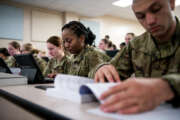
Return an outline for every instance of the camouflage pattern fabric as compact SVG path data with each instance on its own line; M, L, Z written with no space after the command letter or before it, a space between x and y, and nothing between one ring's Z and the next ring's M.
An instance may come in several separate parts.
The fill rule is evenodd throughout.
M8 67L17 67L16 61L14 57L12 56L11 56L7 57L7 59L5 61Z
M47 64L47 62L41 58L39 58L35 53L33 56L35 60L41 71L43 73L44 70Z
M49 60L47 65L45 69L44 70L43 75L46 76L49 74L54 73L65 73L65 69L67 64L68 66L68 61L69 61L68 57L64 56L60 61L54 58L53 58Z
M98 64L100 64L100 63L109 61L110 59L105 53L101 52L95 48L90 46L86 46L80 53L81 54L76 55L72 55L70 60L71 62L67 65L65 69L67 75L68 74L81 76L88 77L89 72Z

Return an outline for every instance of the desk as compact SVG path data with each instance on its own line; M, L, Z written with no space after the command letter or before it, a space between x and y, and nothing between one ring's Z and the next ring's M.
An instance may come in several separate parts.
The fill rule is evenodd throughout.
M106 119L111 120L111 119L103 117L88 113L87 110L98 106L98 103L94 103L82 104L76 103L62 99L60 99L52 97L46 95L46 91L39 89L38 89L34 87L38 85L24 85L20 86L15 86L1 87L0 90L0 108L1 106L0 115L1 116L6 113L7 114L2 116L7 117L9 117L14 114L16 114L13 116L18 117L15 119L19 119L21 118L16 116L26 117L25 118L30 120L43 119L66 119L87 120L104 120ZM8 110L12 110L10 114L10 112L4 112ZM9 98L10 97L7 97L12 95L16 95ZM22 104L25 104L27 103L29 104L25 106ZM14 106L10 108L8 107L11 106L13 105ZM20 99L16 99L17 96ZM13 108L16 110L14 112ZM19 112L20 116L19 114L15 112ZM36 113L36 116L35 114L31 113ZM17 101L14 103L12 102ZM30 110L34 109L33 110L33 111ZM20 103L21 105L18 104Z

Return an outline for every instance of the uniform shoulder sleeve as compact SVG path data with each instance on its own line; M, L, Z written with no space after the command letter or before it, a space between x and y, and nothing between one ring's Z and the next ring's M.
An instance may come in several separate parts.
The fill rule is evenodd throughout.
M169 84L175 95L174 99L173 99L170 101L174 107L180 107L180 74L170 74L162 76L162 79L166 80Z

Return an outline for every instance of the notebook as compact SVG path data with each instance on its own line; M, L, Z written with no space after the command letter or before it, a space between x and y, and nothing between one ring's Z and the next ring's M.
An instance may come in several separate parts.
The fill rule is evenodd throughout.
M12 74L6 73L4 73L0 72L0 86L4 86L15 85L22 85L27 84L27 78L23 76L19 75Z

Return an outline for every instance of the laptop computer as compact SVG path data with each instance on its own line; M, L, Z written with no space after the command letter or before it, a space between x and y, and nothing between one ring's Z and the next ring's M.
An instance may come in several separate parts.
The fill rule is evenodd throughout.
M17 63L21 68L21 73L19 74L26 76L28 78L28 82L29 84L40 83L53 83L54 81L53 77L52 79L50 78L45 78L42 73L36 61L33 56L33 54L29 53L27 54L23 54L15 55L14 58L15 58Z

